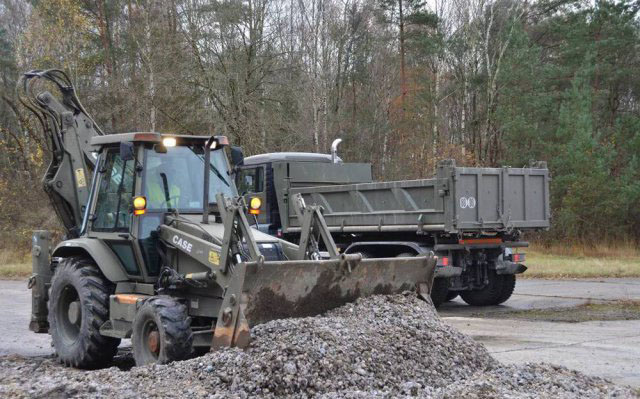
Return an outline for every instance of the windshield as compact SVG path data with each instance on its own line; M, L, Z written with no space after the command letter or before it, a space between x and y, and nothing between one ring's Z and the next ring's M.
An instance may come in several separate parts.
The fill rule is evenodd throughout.
M147 199L147 210L159 210L176 209L180 212L202 212L204 179L203 174L204 152L202 147L193 147L179 146L167 148L167 153L158 153L151 149L146 149L144 161L143 192ZM222 151L211 151L211 160L209 202L215 202L217 193L222 193L227 197L237 196L236 191L228 172L227 163Z

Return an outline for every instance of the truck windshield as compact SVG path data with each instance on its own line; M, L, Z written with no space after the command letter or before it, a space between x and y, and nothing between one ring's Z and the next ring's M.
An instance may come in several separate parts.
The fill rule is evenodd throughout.
M143 184L143 195L147 196L147 210L159 210L176 209L180 212L202 212L203 206L203 193L204 181L203 172L204 152L202 147L193 147L180 146L167 148L167 153L158 153L151 149L145 149ZM215 202L217 193L222 193L227 196L236 196L236 190L229 175L226 160L221 150L211 152L210 184L209 197L211 202Z

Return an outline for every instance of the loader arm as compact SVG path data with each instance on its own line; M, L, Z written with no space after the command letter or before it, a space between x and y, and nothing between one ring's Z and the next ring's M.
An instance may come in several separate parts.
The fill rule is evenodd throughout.
M206 267L209 271L179 275L177 279L213 282L222 288L222 303L216 314L211 316L216 318L212 345L213 349L231 346L246 347L250 340L250 327L279 318L312 316L353 301L360 297L378 294L391 294L416 290L426 299L430 293L437 258L431 254L416 257L383 259L363 259L360 254L338 254L335 248L329 250L334 256L328 260L319 260L314 258L313 244L296 252L304 257L295 260L267 261L260 252L245 214L246 210L242 198L228 199L219 194L217 198L218 211L225 226L222 245L214 244L210 238L198 237L183 230L179 218L173 219L159 227L160 238L167 245L172 247ZM310 231L305 234L309 237L329 234L320 232L314 233L311 229L327 229L318 208L300 205L300 212L309 220L305 224Z
M89 198L93 172L96 168L97 158L90 143L91 137L104 134L86 111L77 97L71 81L63 71L53 69L49 70L32 70L21 77L16 90L21 103L32 112L41 125L51 156L51 161L43 179L43 186L58 217L64 226L67 238L74 238L80 235L85 212ZM47 88L55 88L59 95L55 97Z

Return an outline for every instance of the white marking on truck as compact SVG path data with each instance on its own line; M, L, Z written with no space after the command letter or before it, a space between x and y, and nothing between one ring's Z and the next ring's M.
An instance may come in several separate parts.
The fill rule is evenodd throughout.
M461 197L459 201L459 207L463 209L468 208L472 209L476 207L476 201L475 197L471 196L469 197Z

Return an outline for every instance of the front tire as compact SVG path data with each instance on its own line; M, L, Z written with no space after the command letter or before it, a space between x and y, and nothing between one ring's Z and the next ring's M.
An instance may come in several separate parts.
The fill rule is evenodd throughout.
M65 365L80 368L96 368L106 366L116 354L120 339L102 336L99 329L109 318L109 297L113 290L113 284L106 279L92 260L81 257L63 259L56 268L51 285L48 320L54 348L58 359Z
M446 301L447 296L449 292L449 278L434 278L432 289L430 296L433 303L436 308Z
M458 291L448 291L447 295L446 296L446 302L451 301L457 297L458 297L459 293Z
M191 320L188 316L186 306L172 298L164 296L159 296L147 300L136 314L132 327L132 343L134 360L137 366L153 363L164 364L189 358L192 353L193 334L191 328Z

